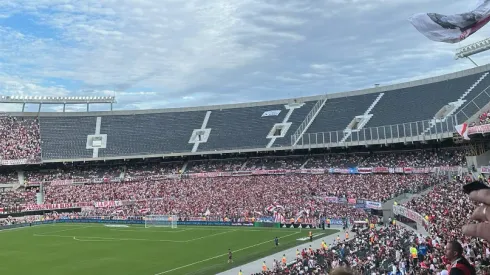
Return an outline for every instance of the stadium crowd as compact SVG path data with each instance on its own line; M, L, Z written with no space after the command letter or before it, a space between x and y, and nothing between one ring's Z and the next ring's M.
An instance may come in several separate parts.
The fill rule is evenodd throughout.
M370 219L368 213L349 204L328 202L325 197L353 198L374 201L386 201L404 192L417 192L430 186L436 185L430 193L409 202L406 206L427 217L434 235L426 237L418 236L395 225L354 229L357 236L348 242L333 244L329 249L315 248L303 250L293 265L283 268L278 262L275 269L261 273L266 275L307 274L327 274L331 269L346 265L361 274L400 274L413 270L414 274L435 274L447 268L448 263L443 250L446 242L456 238L463 243L466 256L477 267L488 263L490 251L487 243L463 237L461 227L467 222L474 206L461 192L462 182L447 184L447 177L425 174L297 174L223 177L163 179L157 177L163 174L180 174L184 162L169 163L144 163L119 166L81 167L25 173L29 181L49 181L65 179L115 178L125 176L120 182L101 182L97 184L62 185L48 184L44 185L44 204L65 203L123 201L124 203L107 207L90 207L84 210L83 216L115 216L123 218L148 214L174 214L185 220L206 217L211 220L235 219L240 220L268 215L267 209L273 205L285 218L294 217L305 211L310 218L347 218L351 221ZM344 154L282 158L278 157L203 161L190 162L187 168L190 173L247 170L347 167L413 167L458 166L464 165L464 155L461 150L420 151L398 153ZM36 188L0 193L0 208L15 205L36 204ZM419 249L415 261L409 253L412 247ZM4 224L17 222L11 219L0 221Z
M345 267L353 271L353 274L369 275L374 274L449 274L449 270L455 267L455 261L461 262L462 256L469 261L468 265L473 267L478 272L475 274L489 274L488 269L490 262L490 251L487 242L475 239L467 239L462 236L447 238L443 235L436 234L432 236L417 235L414 231L405 229L395 224L385 226L371 227L359 227L352 229L357 235L351 240L318 247L306 247L301 250L294 262L285 265L276 260L274 264L270 270L255 274L256 275L267 275L330 274L331 270L340 267ZM447 247L455 240L462 244L462 254L460 258L450 258ZM453 273L457 274L467 274L465 273Z
M419 150L393 153L387 152L352 154L336 154L314 155L309 157L303 156L276 157L216 159L197 161L190 161L185 166L183 161L165 162L145 162L124 164L120 163L113 165L94 165L78 166L68 165L55 169L46 169L34 171L26 171L25 176L28 182L43 182L61 180L72 180L117 179L121 180L126 179L143 178L148 180L163 175L171 175L213 172L249 171L266 170L276 170L280 169L291 170L303 168L310 169L342 168L355 167L427 167L450 166L466 166L463 149L454 149L428 150ZM4 177L0 176L0 183L4 182Z
M410 175L396 174L340 175L323 174L319 175L301 174L291 174L289 175L272 175L241 177L227 177L133 181L82 185L48 185L44 187L44 204L63 203L93 202L114 201L134 201L129 205L116 210L127 215L141 214L145 209L149 209L155 214L163 214L172 212L183 217L189 216L193 217L202 215L207 212L223 218L251 216L258 215L271 205L280 205L285 217L295 216L299 211L307 209L310 214L324 210L323 215L337 216L348 213L340 207L334 207L325 201L325 196L332 196L345 198L368 199L372 201L385 201L399 194L406 192L415 192L438 182L439 178L428 174L414 174ZM35 204L35 191L29 190L24 193L17 191L7 192L2 195L2 199L10 201L22 199L24 203ZM107 214L104 208L96 211L104 211L96 214Z
M17 207L19 207L23 204L27 203L31 203L35 201L36 191L35 189L28 189L26 190L11 190L4 192L0 193L0 208L4 208L17 209Z
M388 152L357 154L333 154L314 156L311 158L305 166L305 168L320 168L331 167L335 168L352 167L425 167L448 166L465 166L466 163L464 151L459 149L447 149L443 150L432 151L428 150L423 150L400 152Z
M462 236L461 227L469 220L471 212L475 208L474 204L469 201L468 197L462 191L463 182L456 181L455 183L444 185L438 185L430 192L423 196L415 198L405 205L420 214L424 217L428 218L431 232L437 232L440 237L444 239L452 239Z
M278 275L319 274L330 274L331 270L341 267L345 267L350 269L357 274L367 275L374 274L389 274L389 273L398 270L404 274L408 271L413 263L404 251L408 251L412 244L426 242L425 238L417 236L411 231L391 225L386 227L369 228L362 226L354 227L352 230L356 235L353 239L327 244L322 243L319 247L313 247L306 245L297 255L295 261L286 266L277 260L270 270L254 275ZM433 271L445 269L438 264L437 269L434 264ZM422 268L417 268L415 269L418 273Z
M18 176L16 172L12 172L10 171L8 172L0 173L0 183L14 183L18 182Z
M479 121L478 125L490 124L490 111L486 111L488 112L483 112L479 117ZM470 126L475 126L477 125L476 122L472 122Z
M0 160L31 160L39 159L41 150L40 145L41 144L40 137L40 129L37 119L20 118L8 116L0 116Z
M91 167L83 166L67 166L67 167L55 169L47 169L39 171L26 171L25 175L30 182L40 182L62 180L92 179L107 178L114 178L119 177L123 169L119 166L89 166Z
M445 243L443 241L458 240L463 244L466 258L475 266L483 265L490 266L490 247L488 243L480 239L472 238L463 235L462 230L463 226L468 223L471 217L471 213L475 210L476 206L462 191L462 186L466 182L462 180L453 182L449 184L442 184L435 187L433 191L421 197L416 198L409 202L407 206L424 216L430 221L430 230L434 235L439 244ZM483 177L479 180L485 180ZM443 248L440 245L439 250ZM470 181L469 177L466 181Z

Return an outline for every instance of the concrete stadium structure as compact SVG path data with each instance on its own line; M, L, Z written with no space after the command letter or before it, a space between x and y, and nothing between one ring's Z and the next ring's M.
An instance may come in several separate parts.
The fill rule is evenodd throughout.
M15 116L39 117L41 133L43 162L80 161L197 155L238 152L246 152L334 147L365 146L380 144L420 142L453 138L454 126L476 118L481 111L486 109L490 99L490 64L467 70L432 78L388 86L381 86L369 89L285 100L228 105L152 110L67 113L11 113Z

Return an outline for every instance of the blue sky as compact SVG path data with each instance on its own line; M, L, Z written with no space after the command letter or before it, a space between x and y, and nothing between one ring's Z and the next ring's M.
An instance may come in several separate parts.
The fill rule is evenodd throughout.
M488 26L460 44L444 44L430 41L416 31L407 20L412 13L423 12L456 13L469 10L473 3L459 0L201 0L117 0L107 1L83 0L0 0L0 94L9 95L82 96L111 95L116 91L118 109L159 108L231 103L297 97L366 88L378 83L382 85L428 77L473 67L467 60L454 61L453 57L455 48L487 37ZM487 64L490 55L483 53L474 58L480 64Z

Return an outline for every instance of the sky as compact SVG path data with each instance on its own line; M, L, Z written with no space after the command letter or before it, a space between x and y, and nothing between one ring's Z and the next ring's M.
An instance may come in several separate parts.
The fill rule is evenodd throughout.
M407 20L412 14L422 12L452 14L471 10L474 6L473 1L452 0L179 0L1 0L0 5L0 95L52 96L103 96L116 95L116 109L141 109L198 106L290 98L353 90L414 80L474 67L468 60L454 60L454 51L459 47L486 38L490 27L486 27L458 45L434 42L421 35ZM489 62L490 55L483 53L473 57L480 66ZM0 110L8 110L15 107L2 105ZM75 106L70 110L80 110L85 106ZM37 106L27 106L36 111Z

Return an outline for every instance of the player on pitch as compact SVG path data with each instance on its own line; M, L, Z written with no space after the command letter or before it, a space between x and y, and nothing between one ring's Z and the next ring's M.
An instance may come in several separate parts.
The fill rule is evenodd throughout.
M228 263L233 263L232 254L231 250L229 248L228 250Z

